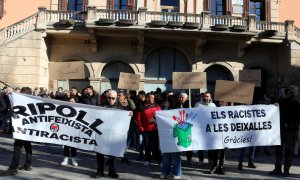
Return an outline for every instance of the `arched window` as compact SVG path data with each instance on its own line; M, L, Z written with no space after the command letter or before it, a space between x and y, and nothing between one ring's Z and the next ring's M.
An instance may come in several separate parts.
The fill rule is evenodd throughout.
M233 76L229 70L225 67L221 65L213 65L209 67L204 71L207 73L207 90L214 94L215 88L215 84L216 80L233 80Z
M179 51L173 48L161 48L152 52L147 58L145 62L145 80L146 78L145 87L144 86L145 90L147 92L154 90L159 86L162 90L171 89L172 85L172 73L175 72L189 72L190 70L190 66L187 59L184 54L183 54Z
M122 62L114 62L108 64L104 67L102 72L101 74L101 78L100 91L103 92L108 89L117 89L117 86L119 78L120 72L130 73L134 73L134 71L129 65Z

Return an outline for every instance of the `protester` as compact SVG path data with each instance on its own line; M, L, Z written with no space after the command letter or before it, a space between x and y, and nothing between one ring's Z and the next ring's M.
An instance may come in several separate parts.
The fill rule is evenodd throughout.
M143 138L145 143L145 151L146 161L143 165L147 166L151 165L152 157L156 159L159 165L160 165L161 161L161 153L159 149L159 143L158 130L156 121L155 116L155 112L161 110L158 104L155 103L155 97L153 93L148 93L146 96L146 100L143 106L139 107L137 111L137 123L139 131L143 134Z
M104 105L104 107L118 109L123 109L123 108L117 100L117 92L113 90L109 90L107 93L107 101L108 103ZM98 177L103 177L104 175L104 154L98 153L97 154L97 164L98 166L97 171L95 176ZM108 176L112 178L117 178L120 176L116 173L115 162L115 157L113 156L109 156L108 164L109 166L109 171Z
M213 102L212 100L211 93L207 91L207 92L204 93L200 101L196 102L195 107L195 108L206 107L216 107L216 106ZM201 150L199 150L198 153L199 162L199 166L203 166L204 158L204 152ZM212 171L213 167L212 162L212 157L213 155L211 150L208 150L208 161L210 166L212 166L211 169Z
M61 163L62 167L63 166L67 165L69 160L70 151L71 149L71 162L73 166L78 166L78 163L76 159L77 153L77 149L73 147L70 147L65 145L64 148L64 158L62 162ZM76 103L76 101L74 97L70 97L68 101L72 103Z
M70 92L70 97L68 98L74 98L75 102L78 103L80 98L81 98L81 94L79 93L78 92L77 88L75 87L71 87Z
M138 126L136 129L136 131L138 147L139 154L138 155L137 160L144 160L144 143L145 145L143 138L142 132L139 131ZM139 91L138 94L136 102L136 110L134 112L136 118L136 114L138 109L142 109L144 105L146 99L146 95L145 91ZM137 122L136 121L136 126L137 126Z
M224 175L225 173L223 169L224 162L225 156L225 149L215 149L217 150L212 150L213 154L212 168L211 166L210 172L211 174L215 174ZM223 101L219 101L219 107L223 107L228 105L228 102ZM219 164L218 166L218 162L219 160Z
M7 107L5 101L3 97L5 96L5 92L1 92L0 97L0 109L1 119L2 121L1 126L0 133L4 133L6 132L7 124Z
M85 89L84 95L83 93L81 100L83 101L80 103L86 104L98 106L100 106L101 103L100 102L99 94L95 91L94 92L93 86L87 86Z
M279 104L280 112L280 129L281 141L281 145L275 147L275 169L268 174L273 175L282 175L282 160L284 157L284 170L283 175L286 176L290 176L289 172L292 162L293 144L295 141L295 136L298 132L300 106L298 102L294 99L294 92L290 89L286 88L284 91L285 97L284 99L280 100ZM284 148L284 155L282 155L283 151Z
M1 176L15 175L18 174L18 169L21 170L31 171L32 169L32 148L31 143L32 142L18 139L15 139L14 145L14 149L13 158L10 166L9 167ZM19 167L21 152L23 145L25 149L26 157L25 164L21 167ZM32 92L31 88L27 87L23 87L20 92L26 94L32 94Z
M132 111L136 109L136 107L133 101L132 100L127 98L127 94L124 90L120 90L118 93L117 97L118 103L122 106L124 110L127 110ZM129 147L131 140L132 135L134 131L135 126L134 125L134 121L131 117L131 120L128 132L127 141L127 148ZM124 156L124 158L122 158L121 163L125 163L130 164L129 160L125 157L125 153Z
M162 173L161 178L165 179L169 178L176 179L180 179L180 177L182 174L181 161L180 152L174 152L172 153L163 153L162 162ZM171 93L167 94L167 101L166 106L164 110L176 109L175 102L175 98L173 94L174 93Z

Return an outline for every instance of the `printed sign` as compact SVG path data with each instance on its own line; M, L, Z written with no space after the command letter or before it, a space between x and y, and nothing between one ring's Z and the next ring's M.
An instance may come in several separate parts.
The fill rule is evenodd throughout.
M121 72L119 77L118 88L121 89L135 90L139 90L140 82L140 75L138 74L134 74Z
M261 70L259 69L252 69L250 70L240 70L239 73L239 81L241 82L245 82L255 84L255 87L261 87Z
M206 88L206 72L173 72L173 89L195 89Z
M13 138L37 142L50 143L70 146L75 148L93 151L108 155L122 157L126 148L127 132L128 131L131 118L128 111L119 110L88 105L72 103L33 96L13 93L9 95L9 97L13 111L12 122L13 134Z
M254 84L238 82L233 81L217 80L216 83L214 98L214 99L218 101L233 102L245 104L252 104L253 96L254 92L254 88L255 88Z
M250 105L248 106L236 106L214 107L209 107L201 106L198 108L169 110L156 112L156 116L158 127L160 145L162 153L198 150L205 150L231 148L237 148L255 146L268 146L279 145L281 144L280 135L280 125L279 110L278 106L272 105Z
M49 63L49 79L52 80L58 80L77 79L85 79L84 66L84 61L75 61L71 62L61 62Z

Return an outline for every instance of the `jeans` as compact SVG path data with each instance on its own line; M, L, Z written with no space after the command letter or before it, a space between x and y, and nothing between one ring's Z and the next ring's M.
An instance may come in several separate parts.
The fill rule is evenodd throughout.
M254 162L254 158L255 148L253 145L252 147L248 147L249 152L248 157L248 163L252 163ZM244 154L246 150L246 148L240 148L239 164L242 164L243 162Z
M167 176L169 175L180 176L182 175L181 160L180 156L180 152L175 152L173 153L163 153L162 162L162 173Z

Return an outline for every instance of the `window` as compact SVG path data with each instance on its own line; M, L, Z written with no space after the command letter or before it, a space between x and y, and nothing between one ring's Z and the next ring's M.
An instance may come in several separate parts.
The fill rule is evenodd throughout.
M2 19L4 15L4 0L0 0L0 19Z
M256 0L251 0L250 3L250 14L255 14L256 16L256 20L259 21L263 21L267 20L265 18L265 3L264 1Z
M68 10L71 11L81 11L82 9L82 4L83 6L82 1L83 0L68 0Z
M211 14L214 15L225 15L226 13L226 0L211 0Z
M88 0L59 0L58 7L59 10L65 11L69 10L67 11L87 11Z
M123 10L134 10L134 0L108 0L107 3L108 9Z

